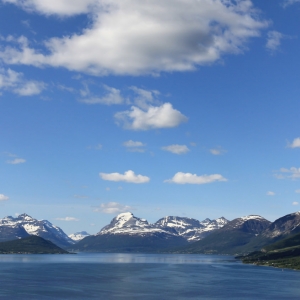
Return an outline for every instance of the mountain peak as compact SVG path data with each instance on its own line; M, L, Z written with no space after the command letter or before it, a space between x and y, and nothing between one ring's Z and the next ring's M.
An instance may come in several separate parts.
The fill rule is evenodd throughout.
M33 218L27 214L25 213L21 214L16 218L22 219L28 221L33 220Z

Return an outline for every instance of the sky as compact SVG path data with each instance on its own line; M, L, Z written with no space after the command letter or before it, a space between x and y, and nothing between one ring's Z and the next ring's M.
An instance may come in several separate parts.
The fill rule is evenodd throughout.
M154 222L166 215L199 219L225 217L229 220L251 214L258 214L272 221L282 216L299 210L300 196L300 148L299 57L300 41L299 28L300 0L154 0L150 1L130 0L0 0L0 218L26 213L37 219L46 219L60 227L68 234L84 230L92 234L96 233L119 213L130 211L136 216Z

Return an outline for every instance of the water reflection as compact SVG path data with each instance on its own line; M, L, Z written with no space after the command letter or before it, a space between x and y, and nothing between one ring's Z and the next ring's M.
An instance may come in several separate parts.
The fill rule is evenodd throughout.
M146 263L169 264L214 264L223 263L227 261L232 263L233 262L240 263L230 256L212 255L194 255L186 254L182 255L162 254L135 254L113 253L77 253L79 254L65 255L51 255L43 254L27 255L23 254L15 255L0 255L0 263L71 263L112 263L133 264Z

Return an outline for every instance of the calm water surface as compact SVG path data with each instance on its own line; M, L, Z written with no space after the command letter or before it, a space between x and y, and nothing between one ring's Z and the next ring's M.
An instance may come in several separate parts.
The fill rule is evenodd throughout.
M244 265L229 256L192 255L106 254L78 254L76 255L0 255L0 299L141 299L145 300L154 299L300 299L300 272L248 265Z

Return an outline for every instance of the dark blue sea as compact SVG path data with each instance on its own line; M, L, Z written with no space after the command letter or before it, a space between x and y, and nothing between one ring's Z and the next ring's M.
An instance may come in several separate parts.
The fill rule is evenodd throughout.
M248 265L244 265L230 256L202 255L111 254L75 254L73 255L0 255L0 299L112 299L160 299L164 300L173 299L292 299L300 299L300 271L286 270Z

